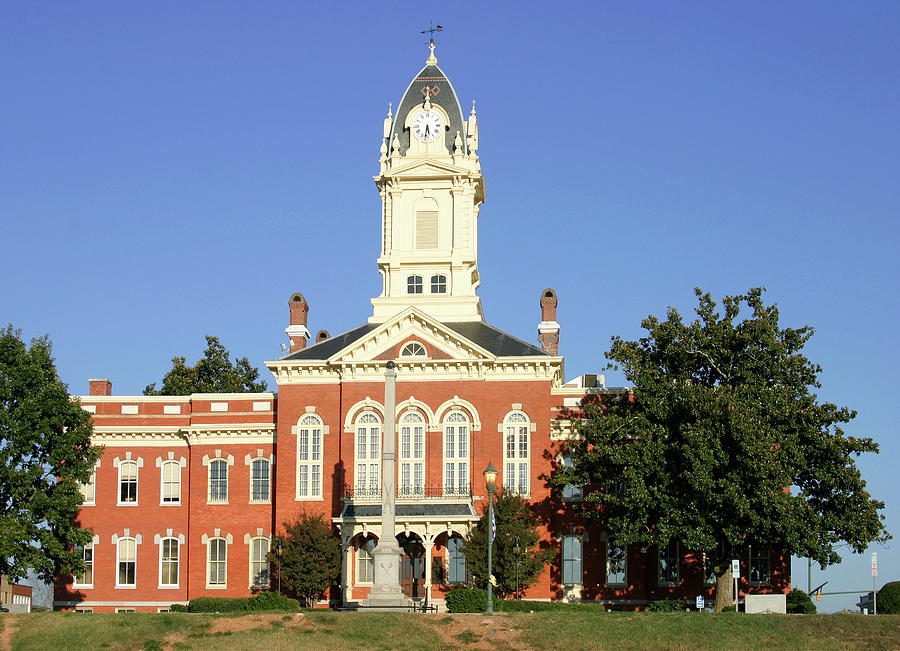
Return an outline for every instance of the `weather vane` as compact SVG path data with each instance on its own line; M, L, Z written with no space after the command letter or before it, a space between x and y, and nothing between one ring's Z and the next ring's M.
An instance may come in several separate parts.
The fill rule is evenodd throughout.
M429 39L428 44L434 44L434 33L443 31L443 25L435 25L429 20L429 28L422 30L420 34L429 34Z

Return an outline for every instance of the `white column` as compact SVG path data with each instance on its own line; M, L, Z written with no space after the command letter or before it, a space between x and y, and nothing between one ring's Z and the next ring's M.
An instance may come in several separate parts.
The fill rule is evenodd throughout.
M423 543L425 550L425 581L424 588L427 601L430 603L432 595L431 596L432 578L432 557L434 542L433 537L429 537L423 538Z
M353 557L351 544L352 534L342 534L341 538L342 544L342 558L343 562L342 577L343 599L345 605L353 600L352 591L352 561Z

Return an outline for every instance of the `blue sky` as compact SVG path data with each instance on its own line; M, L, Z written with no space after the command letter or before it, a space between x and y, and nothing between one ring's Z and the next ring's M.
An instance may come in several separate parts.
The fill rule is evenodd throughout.
M290 293L301 290L310 302L310 327L337 333L365 322L381 283L377 271L380 202L373 183L387 102L396 103L428 54L420 31L432 20L445 26L436 53L465 107L476 97L487 198L480 219L481 296L489 322L528 341L535 341L540 290L556 288L567 377L601 369L611 336L639 337L641 318L672 305L689 313L697 284L717 296L765 285L788 326L814 325L817 332L806 353L823 366L821 398L859 410L848 431L880 441L882 454L859 460L873 494L885 501L888 528L900 535L895 474L900 458L892 397L898 394L896 330L900 196L900 4L893 2L628 2L515 3L458 2L449 16L368 3L261 2L0 2L0 107L0 223L2 227L0 322L11 322L28 337L49 333L61 375L73 393L86 393L88 377L109 377L117 394L134 394L163 375L175 354L197 359L208 332L256 365L279 356ZM812 576L835 590L872 589L868 553ZM895 542L879 549L880 583L900 577ZM819 604L826 612L853 605L853 596L833 596ZM794 584L806 588L806 561L795 563Z

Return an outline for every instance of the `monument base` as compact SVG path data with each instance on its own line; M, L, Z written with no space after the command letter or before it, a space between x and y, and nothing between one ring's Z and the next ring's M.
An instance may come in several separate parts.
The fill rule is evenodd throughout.
M403 593L399 580L399 573L402 554L400 547L394 540L387 540L379 543L373 552L374 570L374 584L367 599L362 603L368 607L390 607L405 606L410 603L409 597Z

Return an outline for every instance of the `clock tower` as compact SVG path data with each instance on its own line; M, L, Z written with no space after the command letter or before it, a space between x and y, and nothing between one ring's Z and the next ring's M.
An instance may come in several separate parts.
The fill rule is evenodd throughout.
M477 261L477 223L480 206L484 200L484 181L478 157L478 129L474 103L469 118L465 119L453 85L440 68L431 42L427 63L410 83L394 115L389 108L384 124L379 173L374 179L382 200L382 240L378 266L383 282L381 295L372 299L374 311L369 323L382 323L412 305L441 322L484 322L483 311L476 291L480 283Z

